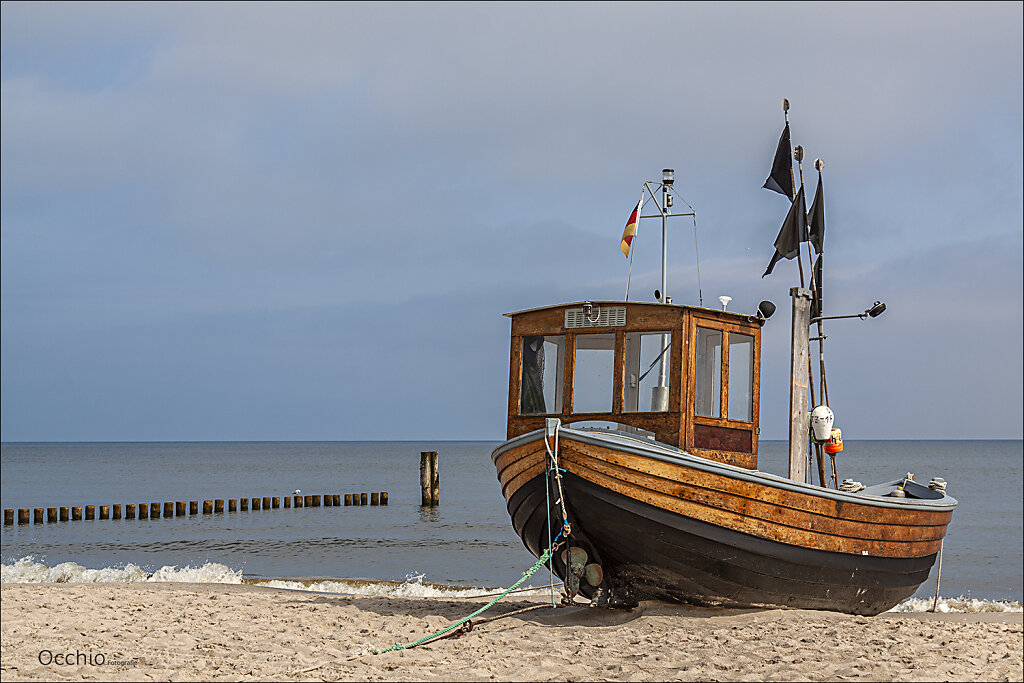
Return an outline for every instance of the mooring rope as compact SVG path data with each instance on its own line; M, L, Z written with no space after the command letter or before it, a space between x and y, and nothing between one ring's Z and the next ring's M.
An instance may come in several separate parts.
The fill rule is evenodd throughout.
M371 650L372 654L383 654L388 652L409 649L413 648L440 637L461 626L473 618L487 610L510 593L546 563L551 554L550 548L543 552L541 556L535 564L525 572L519 580L499 596L471 614L441 630L414 642L405 645L398 643L384 650Z
M554 444L549 444L545 433L544 439L546 456L550 456L552 464L547 472L554 471L559 497L557 503L561 507L563 525L556 537L550 540L551 518L551 507L548 493L549 477L546 473L546 494L549 547L545 549L533 566L523 573L522 577L511 586L485 605L469 615L430 635L408 644L398 643L383 650L371 649L370 653L377 655L395 651L411 649L429 642L470 630L472 626L471 620L488 609L511 593L515 592L518 587L551 559L555 550L559 547L563 534L567 537L571 532L571 526L568 521L557 458L558 438L558 429L557 424L554 431ZM537 605L512 611L495 617L483 619L477 623L486 623L541 608L555 608L560 606L554 602L552 593L552 603L548 605ZM553 568L549 565L549 571L553 575ZM553 594L553 580L550 586Z

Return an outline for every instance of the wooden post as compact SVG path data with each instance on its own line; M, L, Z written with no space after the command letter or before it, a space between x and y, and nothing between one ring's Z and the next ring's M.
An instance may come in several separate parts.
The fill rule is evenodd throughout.
M213 510L213 500L204 500L203 503L203 511L202 509L203 514L212 514Z
M385 506L389 505L388 504L388 492L380 492L380 505Z
M934 613L937 611L937 605L939 598L939 589L940 585L944 539L940 540L940 547L938 555L938 563L937 572L935 593L933 605L930 611Z
M33 510L33 522L37 524L43 523L44 519L44 508L37 508Z
M4 509L4 526L14 525L14 509Z
M253 497L251 500L251 508L254 512L261 509L261 498L257 497Z
M351 506L352 504L352 495L350 494L345 494L344 497L344 505L347 506Z
M72 521L81 521L83 518L83 508L79 506L71 507L71 515Z
M379 492L371 492L370 497L370 506L379 506Z
M60 521L64 522L69 520L70 516L70 508L66 506L62 506L59 510L59 517Z
M147 503L140 503L138 506L138 517L140 520L144 519L148 519L148 512L149 508Z
M249 505L249 498L242 498L239 500L240 506L240 511L248 511Z
M325 507L332 506L333 504L333 496L330 494L323 494L323 503Z
M177 501L175 504L175 516L185 516L186 512L186 501Z
M214 504L214 513L224 513L224 499L215 499Z
M134 519L136 512L136 504L125 504L125 519Z
M364 506L368 504L368 494L364 492L360 494L360 506Z
M280 508L280 497L272 497L271 501L272 509L276 509Z
M808 442L809 416L808 412L809 332L809 315L811 299L811 291L802 287L795 287L790 290L792 298L791 361L790 412L789 441L789 478L793 480L808 483Z
M431 452L431 506L439 506L439 471L438 452Z
M284 507L286 508L290 508L291 506L291 497L287 496L285 496L283 500L284 500Z
M85 520L95 520L95 505L85 505Z
M150 509L149 513L150 519L156 519L160 518L160 504L156 502L152 502L150 505Z
M58 521L58 508L53 507L51 508L47 508L47 523L54 523Z
M432 479L430 466L431 458L429 450L421 452L420 471L421 501L421 506L430 506L432 498L431 493L431 483Z
M30 509L18 509L18 524L28 524L30 520Z
M271 509L271 497L263 497L262 502L262 509L265 510Z
M109 520L110 505L101 505L100 508L99 520Z
M198 501L189 501L189 515L198 515Z
M302 508L304 501L304 497L300 495L294 495L294 508Z
M333 494L332 497L332 502L333 506L340 506L341 504L341 495L339 494Z
M112 507L112 518L115 520L120 520L122 517L122 504L114 504Z
M167 501L163 503L163 518L170 518L174 516L174 501Z
M304 500L303 505L306 507L312 507L313 505L313 497L310 495L306 495L305 497L304 495Z
M228 499L228 512L237 512L237 499Z

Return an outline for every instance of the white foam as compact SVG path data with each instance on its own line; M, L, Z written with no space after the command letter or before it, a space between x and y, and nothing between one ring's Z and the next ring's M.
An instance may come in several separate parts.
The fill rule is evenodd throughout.
M1022 612L1022 603L1018 601L1010 601L988 600L960 596L955 598L939 598L935 611L941 613L969 613L992 612ZM934 602L934 598L911 598L893 608L888 612L931 612Z
M402 581L345 579L302 581L282 579L254 580L246 581L253 585L284 589L349 594L371 597L428 598L461 598L490 596L502 593L504 588L461 587L423 582L424 574L410 574ZM546 587L517 591L517 594L532 594L547 591Z
M51 567L36 561L31 555L19 559L13 563L0 565L0 583L117 583L162 582L242 584L242 572L217 563L207 563L199 567L189 566L164 566L150 573L133 564L97 569L89 569L73 562L64 562Z

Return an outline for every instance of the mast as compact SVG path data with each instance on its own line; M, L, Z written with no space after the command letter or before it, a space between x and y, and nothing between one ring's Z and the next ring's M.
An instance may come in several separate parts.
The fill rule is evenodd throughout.
M661 285L661 303L667 303L671 300L667 293L667 219L671 212L672 200L671 190L674 182L674 169L663 169L662 198L662 262ZM662 353L659 362L659 370L658 387L663 388L667 386L667 362L666 355ZM658 403L665 401L666 405L652 405L652 409L661 410L667 410L667 391L658 391L659 397ZM669 344L668 335L662 335L661 345L663 349Z

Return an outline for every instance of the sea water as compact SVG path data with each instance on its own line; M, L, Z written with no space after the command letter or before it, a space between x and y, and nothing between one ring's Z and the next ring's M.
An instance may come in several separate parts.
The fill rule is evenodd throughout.
M484 594L515 582L534 561L512 529L490 457L496 442L96 443L3 444L0 448L0 506L6 509L182 501L280 496L388 491L390 505L278 509L143 520L102 520L5 526L2 531L2 581L177 581L247 583L345 593L392 595ZM942 609L1019 609L1022 598L1022 441L865 441L848 443L838 462L840 478L854 478L868 485L913 473L920 482L939 475L948 481L948 492L960 501L945 540L941 581ZM437 508L420 508L419 453L438 450L442 500ZM760 469L778 474L786 472L786 443L761 441ZM935 590L933 575L901 609L924 609ZM532 580L537 586L548 582L538 574Z

